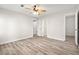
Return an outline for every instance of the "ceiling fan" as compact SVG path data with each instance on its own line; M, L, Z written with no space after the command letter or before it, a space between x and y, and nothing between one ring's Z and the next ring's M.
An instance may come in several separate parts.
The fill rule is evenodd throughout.
M41 8L39 4L38 4L31 6L27 7L26 5L22 4L21 3L21 7L22 7L27 10L32 12L33 14L40 15L44 12L46 12L46 11L42 6Z

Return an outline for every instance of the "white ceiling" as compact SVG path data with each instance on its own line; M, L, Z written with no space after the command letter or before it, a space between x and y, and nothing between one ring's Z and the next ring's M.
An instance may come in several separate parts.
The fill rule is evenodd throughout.
M60 11L69 9L79 6L78 4L40 4L40 6L44 7L47 11L45 14L55 13ZM28 12L30 11L26 12L28 11L24 11L26 10L22 8L21 9L20 4L0 4L0 8L2 8L14 11L19 12L30 15L32 14ZM28 4L27 6L29 6Z

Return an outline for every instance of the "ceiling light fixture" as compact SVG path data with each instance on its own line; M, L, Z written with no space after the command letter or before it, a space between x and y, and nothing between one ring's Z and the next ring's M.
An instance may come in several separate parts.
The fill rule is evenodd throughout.
M26 6L22 4L21 7L25 7L23 8L25 9L32 12L34 15L38 15L38 16L42 14L44 13L42 12L46 12L46 10L38 5L39 4L34 5L30 7L26 7Z

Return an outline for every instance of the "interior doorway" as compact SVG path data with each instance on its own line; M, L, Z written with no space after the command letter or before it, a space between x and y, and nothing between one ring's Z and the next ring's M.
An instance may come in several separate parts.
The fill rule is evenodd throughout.
M37 35L37 20L33 20L33 37L36 37Z
M72 15L65 16L65 29L66 41L72 44L75 44L75 15L74 14Z

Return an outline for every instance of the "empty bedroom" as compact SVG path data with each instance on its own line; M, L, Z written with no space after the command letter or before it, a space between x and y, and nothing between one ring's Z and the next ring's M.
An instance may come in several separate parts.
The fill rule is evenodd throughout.
M79 25L78 21L79 19L79 4L0 4L0 55L79 55Z

